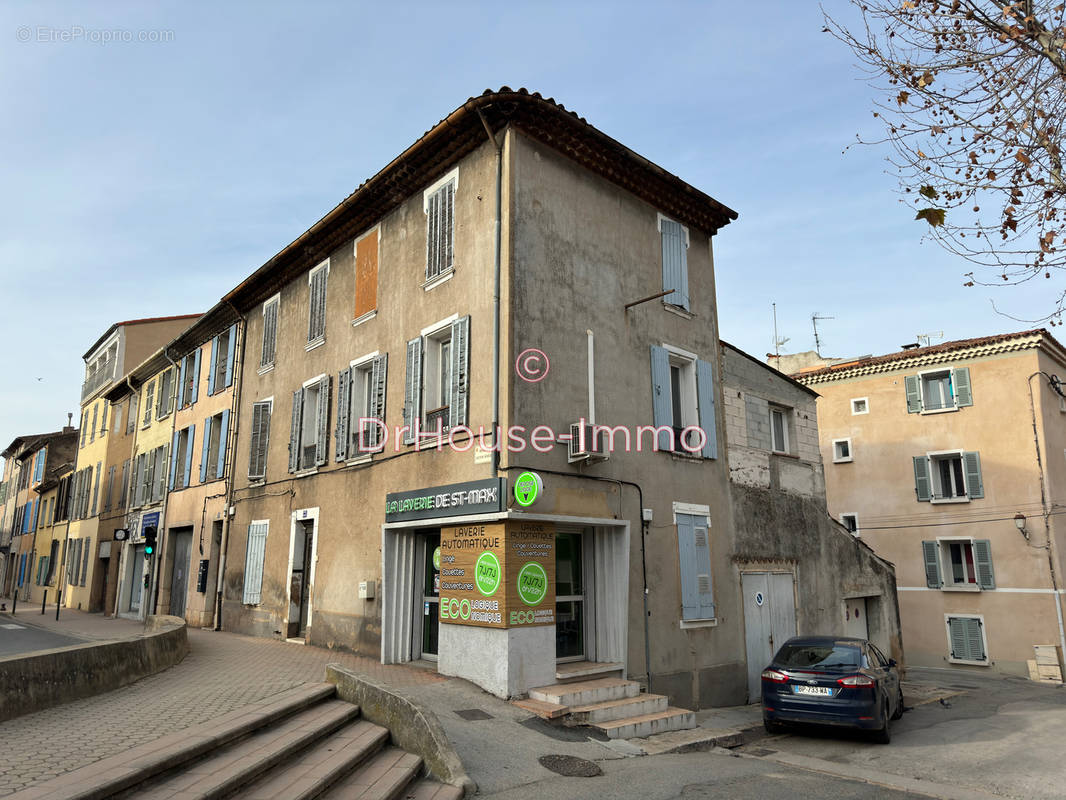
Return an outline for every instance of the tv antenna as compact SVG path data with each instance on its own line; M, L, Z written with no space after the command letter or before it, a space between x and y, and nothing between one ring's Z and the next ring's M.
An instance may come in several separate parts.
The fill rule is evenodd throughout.
M773 337L775 352L775 356L779 362L780 356L780 347L790 341L790 337L779 337L778 335L776 309L776 302L772 303L773 310L774 332L774 337Z
M817 322L821 320L830 320L835 319L835 317L819 315L819 312L814 312L811 317L814 336L815 350L818 356L821 357L820 348L820 338L818 333Z
M943 331L939 331L935 332L930 332L916 335L916 341L923 346L930 346L932 338L943 339L945 335Z

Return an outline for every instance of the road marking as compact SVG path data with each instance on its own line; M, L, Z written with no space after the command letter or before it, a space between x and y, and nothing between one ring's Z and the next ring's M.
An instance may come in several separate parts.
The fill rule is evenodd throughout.
M0 626L5 629L15 630L19 630L24 629L25 626L18 625L18 624L9 623L1 625Z

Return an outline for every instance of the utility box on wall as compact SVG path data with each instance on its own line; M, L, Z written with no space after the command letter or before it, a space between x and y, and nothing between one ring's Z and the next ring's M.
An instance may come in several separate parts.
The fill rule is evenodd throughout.
M375 593L375 581L360 581L358 585L358 595L360 599L374 599Z

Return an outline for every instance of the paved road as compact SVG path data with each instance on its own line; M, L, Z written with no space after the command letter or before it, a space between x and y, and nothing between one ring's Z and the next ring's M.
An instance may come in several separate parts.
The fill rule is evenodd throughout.
M0 615L0 658L37 651L85 643L83 639L35 627L14 619L7 615Z

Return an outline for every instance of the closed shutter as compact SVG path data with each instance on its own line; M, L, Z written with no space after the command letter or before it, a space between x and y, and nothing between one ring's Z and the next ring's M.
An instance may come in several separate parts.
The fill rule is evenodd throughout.
M696 586L699 604L698 613L700 619L713 619L715 615L715 605L713 599L713 583L711 575L711 566L709 534L709 529L706 518L695 516L693 520L693 537L696 560Z
M187 378L188 356L181 358L179 373L179 379L177 392L178 394L178 408L184 407L187 399L186 382Z
M157 462L153 484L153 499L157 501L161 500L166 492L167 480L167 467L168 445L163 445L157 448L156 454Z
M194 404L197 402L200 377L202 348L197 348L195 352L194 357L191 379L191 395L190 404Z
M289 445L289 473L299 472L300 458L300 436L302 424L302 412L304 391L302 388L293 393L292 416Z
M403 422L407 429L404 439L405 444L409 444L415 441L414 427L420 423L421 413L422 349L422 338L416 338L407 342L407 357L405 381L405 400L403 412Z
M964 452L963 457L963 463L965 476L967 496L972 499L979 499L984 497L983 483L982 479L979 453L975 451L971 452Z
M355 250L356 268L356 290L354 316L358 319L376 309L376 299L378 272L378 240L379 232L375 230L365 236L357 242Z
M81 572L80 579L80 586L86 586L90 552L91 550L92 541L89 537L83 540Z
M913 457L913 465L915 480L916 495L918 501L931 501L931 485L929 471L929 459L925 456Z
M309 279L310 286L309 295L309 315L308 342L312 342L324 336L325 328L325 312L327 292L328 266L323 266L314 270Z
M102 462L97 462L95 469L95 479L92 494L92 507L90 516L96 516L97 513L101 474L102 470Z
M671 294L665 296L665 302L689 310L689 304L686 236L683 226L676 222L661 218L663 290L672 289Z
M654 427L661 429L656 432L656 446L659 451L671 451L672 429L673 419L671 399L669 354L665 348L651 345L651 372Z
M171 454L172 456L170 464L168 486L171 491L175 488L175 476L178 457L177 459L180 432L175 432L172 437Z
M260 402L253 405L249 470L248 476L253 479L265 477L266 458L268 443L270 416L272 408L270 402Z
M144 458L144 453L137 455L135 460L134 479L135 486L134 491L134 505L140 507L144 502L144 498L143 491L144 487L143 482Z
M229 328L227 357L224 378L224 387L227 388L232 385L237 333L237 325L235 324Z
M350 428L354 425L355 421L350 419L351 406L350 397L353 372L351 368L341 370L338 374L337 408L335 434L335 457L338 462L347 459Z
M279 300L266 303L263 312L263 339L261 353L261 367L265 367L273 364L275 360L276 340L276 332L279 304Z
M230 409L224 409L221 416L221 421L219 435L219 447L217 460L214 471L214 478L222 478L225 473L225 465L226 461L229 420L230 413Z
M139 394L134 394L130 396L129 406L129 410L127 422L127 434L131 434L135 431L138 411Z
M316 466L323 466L328 461L328 440L329 412L331 400L331 376L325 376L319 381L316 413L317 417L316 438L316 455L315 462Z
M716 416L716 389L714 383L712 366L709 362L698 360L696 366L699 423L704 432L706 438L702 453L703 458L717 459Z
M378 420L384 424L385 416L386 389L387 381L387 354L383 354L374 359L371 370L370 378L372 382L371 393L371 407L368 411L368 416ZM369 425L367 446L376 447L384 444L380 427L376 425Z
M155 389L155 383L149 383L145 391L145 400L143 412L142 426L146 426L150 424L152 416L153 401Z
M952 657L959 660L978 661L985 661L987 657L984 649L982 633L982 623L980 619L969 617L955 617L948 620L951 651Z
M469 339L470 317L464 316L451 324L451 401L449 409L449 428L468 424L469 360Z
M125 509L128 501L129 475L131 460L126 458L122 466L119 497L117 502Z
M208 376L208 396L215 394L215 379L217 368L219 349L219 337L215 336L211 342L211 353Z
M188 487L190 483L192 458L195 435L195 425L191 425L186 429L188 430L186 451L184 454L185 461L184 462L183 487ZM176 452L172 455L175 459L181 457L181 454Z
M995 583L991 552L990 540L974 540L973 549L978 586L983 589L995 589Z
M709 534L706 517L677 513L676 517L677 521L679 561L681 581L682 619L712 619L715 614L713 598L713 585L711 574Z
M253 522L249 527L244 581L243 604L256 605L261 602L261 592L265 555L265 545L269 522Z
M153 490L154 478L156 455L155 450L145 454L145 462L143 479L144 483L144 500L145 504L151 503L153 498Z
M93 410L92 421L90 431L90 442L94 441L95 436L96 432L98 413L98 403L93 404Z
M906 404L908 413L919 413L922 409L920 385L918 376L914 375L904 377Z
M939 560L939 547L937 541L922 541L922 547L925 573L928 588L939 589L942 585L941 574Z
M111 466L108 471L108 475L106 493L104 503L104 511L108 511L112 510L113 500L114 485L117 468L116 466Z
M952 384L955 400L956 407L968 407L973 405L972 392L969 370L968 368L957 368L952 370Z
M208 465L210 450L210 446L212 417L207 417L204 422L202 448L200 470L200 482L202 483L206 481L208 473Z
M427 260L426 277L428 281L440 272L439 257L439 220L440 192L436 192L428 198L427 211Z

